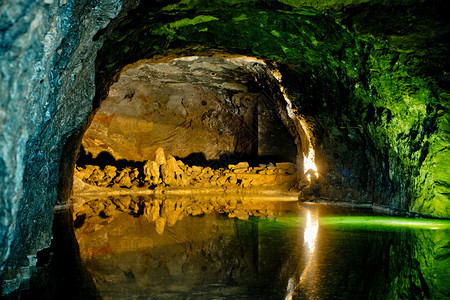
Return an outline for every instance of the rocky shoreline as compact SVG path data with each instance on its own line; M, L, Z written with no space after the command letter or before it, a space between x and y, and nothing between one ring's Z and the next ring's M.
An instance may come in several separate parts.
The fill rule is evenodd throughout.
M241 162L235 165L230 165L226 168L212 169L211 167L189 166L171 155L165 156L163 148L159 148L156 152L154 160L147 161L142 168L126 167L122 169L107 164L103 169L95 165L87 165L83 167L76 167L74 177L74 194L89 192L113 190L151 190L156 192L167 189L211 189L218 188L224 190L235 190L244 188L253 190L274 188L278 191L295 191L298 183L297 171L294 164L289 162L262 164L256 167L250 167L249 162Z

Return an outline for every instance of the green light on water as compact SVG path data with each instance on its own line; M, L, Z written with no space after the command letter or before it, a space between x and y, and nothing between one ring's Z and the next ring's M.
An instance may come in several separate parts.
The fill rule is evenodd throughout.
M366 230L381 230L406 228L417 229L442 230L446 230L450 229L450 220L422 219L417 219L398 217L376 216L329 216L325 217L321 217L319 221L320 226L340 228L341 229Z

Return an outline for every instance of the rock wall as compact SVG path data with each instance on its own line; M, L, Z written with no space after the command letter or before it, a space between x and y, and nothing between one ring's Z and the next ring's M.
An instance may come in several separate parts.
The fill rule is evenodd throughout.
M49 246L52 236L53 208L56 202L56 188L58 177L58 165L64 145L69 135L76 131L85 120L92 108L92 99L95 93L94 79L96 54L102 43L92 39L98 30L104 28L112 18L116 17L121 8L121 1L112 0L94 4L88 1L3 1L0 5L0 88L2 95L0 102L0 213L0 274L2 278L2 292L6 293L17 288L23 281L28 279L36 262L36 252Z
M159 146L176 157L186 157L195 153L203 153L206 159L219 159L221 155L235 153L250 154L255 134L252 127L253 113L260 94L252 75L233 60L224 59L217 57L187 57L166 62L142 61L127 67L121 74L118 81L112 86L107 98L102 103L84 137L82 143L84 150L95 157L100 153L107 152L117 160L122 159L137 161L153 159L156 150Z
M107 74L115 74L126 64L139 58L167 54L169 49L178 49L177 55L211 54L211 49L221 49L226 52L253 55L277 66L282 76L282 83L295 105L297 113L309 116L308 122L314 131L319 169L334 188L333 197L356 201L367 201L437 217L448 217L450 213L448 194L449 151L448 80L437 79L447 74L448 64L438 62L438 56L447 57L448 44L442 39L450 30L443 22L443 13L434 13L444 7L440 0L404 4L401 0L393 6L369 3L353 9L340 2L327 2L323 5L331 9L327 15L297 3L297 9L275 2L253 4L212 1L207 7L200 3L166 5L162 10L143 4L134 16L135 23L123 23L112 32L106 49L115 48L117 52L102 51L99 69L105 74L97 79L107 87L113 78ZM436 42L436 53L429 50L424 37L434 20L443 25L431 39ZM389 20L377 15L374 8L381 9L390 15ZM143 11L151 10L153 18L144 17ZM391 22L397 31L389 31L390 26L380 25ZM404 27L408 24L411 34L405 34ZM413 36L420 37L421 43L413 42ZM406 17L397 19L401 12L407 12ZM163 16L171 16L164 22L159 18ZM420 20L414 19L414 15L421 16Z

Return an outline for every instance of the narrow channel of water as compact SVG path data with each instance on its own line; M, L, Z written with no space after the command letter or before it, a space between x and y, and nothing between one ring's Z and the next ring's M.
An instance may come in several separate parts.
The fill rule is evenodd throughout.
M254 208L247 219L240 212L240 219L210 210L195 216L178 214L176 220L157 231L156 224L143 212L145 205L133 212L120 210L100 213L85 214L82 219L75 222L75 231L80 248L81 257L93 278L98 289L104 299L399 299L442 299L450 296L450 221L398 218L373 215L371 211L336 209L321 205L307 205L290 202L271 203L277 210L253 202ZM152 199L140 199L149 202L158 200Z

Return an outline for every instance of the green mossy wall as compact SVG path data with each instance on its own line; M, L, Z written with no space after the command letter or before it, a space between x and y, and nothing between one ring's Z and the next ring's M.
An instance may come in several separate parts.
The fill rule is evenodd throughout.
M210 54L211 48L226 53L256 56L278 67L283 75L283 84L299 112L309 117L315 129L319 168L333 185L359 192L353 196L362 200L435 217L450 218L450 156L449 141L450 123L448 115L450 94L430 73L430 64L424 63L424 57L413 51L392 47L378 36L352 29L357 21L347 19L344 11L320 11L307 7L295 7L275 1L187 1L143 4L123 21L108 30L108 38L98 57L97 88L97 100L104 98L108 88L115 79L122 67L137 60L165 54L172 49L183 49L177 54L194 55Z

